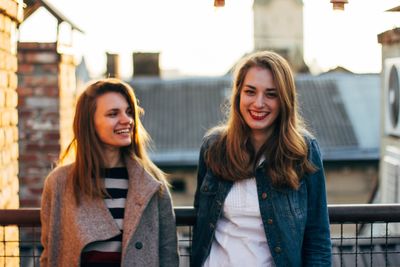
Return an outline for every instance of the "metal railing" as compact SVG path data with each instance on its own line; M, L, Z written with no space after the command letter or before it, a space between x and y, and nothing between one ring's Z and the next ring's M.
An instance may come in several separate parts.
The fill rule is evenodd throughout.
M361 205L329 205L329 212L333 250L333 266L400 266L400 204L363 204ZM17 209L15 210L0 210L0 266L39 266L38 262L42 248L40 244L40 209ZM189 266L191 242L191 228L195 221L195 213L193 207L175 207L176 221L178 227L179 245L181 258L180 266ZM17 238L11 239L8 232L17 232Z

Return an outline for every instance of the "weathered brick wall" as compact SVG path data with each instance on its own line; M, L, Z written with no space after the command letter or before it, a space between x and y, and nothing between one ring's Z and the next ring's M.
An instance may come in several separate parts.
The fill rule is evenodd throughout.
M72 56L58 54L56 43L18 43L18 75L19 83L18 87L19 105L19 135L20 155L19 166L20 188L20 206L25 207L39 207L44 179L55 165L60 153L70 141L72 136L72 120L75 95L75 66Z
M23 3L12 0L2 0L0 3L0 209L14 209L19 207L18 190L19 190L18 177L18 130L17 126L18 120L18 116L17 107L18 99L16 90L17 86L17 58L16 54L17 38L17 25L21 20L18 12L19 6ZM19 233L17 227L0 227L0 266L19 266L19 258L14 256L19 256L19 248L17 243L7 242L2 241L18 240ZM3 256L10 256L6 258Z

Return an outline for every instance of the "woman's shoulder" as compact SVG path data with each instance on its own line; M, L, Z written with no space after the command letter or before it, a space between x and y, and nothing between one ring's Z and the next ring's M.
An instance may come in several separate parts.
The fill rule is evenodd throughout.
M70 173L72 169L72 164L67 164L69 165L63 165L55 167L48 175L45 180L45 184L48 186L54 186L57 184L65 184Z
M317 140L315 136L310 132L306 130L302 130L301 133L302 136L308 147L312 146L313 143L317 143Z
M207 132L203 138L203 147L208 147L215 143L215 142L221 138L222 138L225 133L225 127L214 127Z
M304 139L306 143L308 152L307 151L308 156L307 156L310 161L315 164L317 163L319 164L322 159L321 150L318 142L316 137L310 133L308 132L304 132L306 133L302 133Z

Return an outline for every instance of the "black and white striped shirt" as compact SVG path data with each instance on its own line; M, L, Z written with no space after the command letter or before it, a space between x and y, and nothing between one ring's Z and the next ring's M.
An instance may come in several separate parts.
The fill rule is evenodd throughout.
M81 261L81 266L88 267L113 267L120 266L121 262L122 235L125 204L128 190L128 173L126 167L118 167L112 168L105 169L105 176L104 180L106 189L109 195L104 200L106 205L120 229L121 230L120 234L108 240L102 241L98 241L88 244L83 251Z

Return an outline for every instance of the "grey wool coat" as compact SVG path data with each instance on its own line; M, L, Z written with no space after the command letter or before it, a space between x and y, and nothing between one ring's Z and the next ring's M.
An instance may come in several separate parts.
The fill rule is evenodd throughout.
M120 230L105 204L104 200L100 198L93 200L82 199L79 207L75 203L72 188L72 183L68 182L71 165L67 165L55 168L46 179L42 197L41 216L42 232L41 241L44 248L40 259L41 267L52 266L62 267L80 266L80 259L83 248L91 242L108 239L119 234ZM132 159L125 159L129 177L129 184L123 223L122 258L121 266L179 266L179 259L177 249L177 240L175 218L173 211L171 198L167 187L153 177L136 161Z

